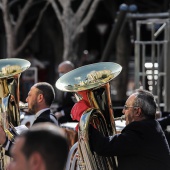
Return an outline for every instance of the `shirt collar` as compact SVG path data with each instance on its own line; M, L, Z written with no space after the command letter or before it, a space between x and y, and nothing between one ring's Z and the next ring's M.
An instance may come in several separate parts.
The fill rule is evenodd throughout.
M35 118L36 118L41 115L44 111L49 110L50 110L50 108L46 108L44 109L43 109L39 111L35 114Z

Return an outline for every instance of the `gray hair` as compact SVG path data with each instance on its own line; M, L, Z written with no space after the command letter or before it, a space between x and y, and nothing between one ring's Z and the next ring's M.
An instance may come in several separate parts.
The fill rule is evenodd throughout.
M157 106L155 99L153 95L153 94L146 90L138 89L137 88L135 95L136 93L136 97L134 102L134 106L140 107L142 110L143 115L147 118L154 119L155 119L155 117Z

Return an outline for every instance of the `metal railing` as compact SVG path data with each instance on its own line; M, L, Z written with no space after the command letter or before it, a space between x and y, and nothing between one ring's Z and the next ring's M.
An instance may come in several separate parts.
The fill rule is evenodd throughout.
M170 45L169 41L170 37L170 22L169 13L160 13L155 14L132 14L128 16L137 19L136 24L136 40L134 41L135 45L135 85L137 89L141 87L150 91L154 94L157 100L158 105L159 109L166 111L170 111L170 105L169 107L170 99L170 93L168 88L170 84L170 68L168 65L170 58L170 51L169 53ZM146 38L144 40L143 36ZM147 32L147 37L146 35Z

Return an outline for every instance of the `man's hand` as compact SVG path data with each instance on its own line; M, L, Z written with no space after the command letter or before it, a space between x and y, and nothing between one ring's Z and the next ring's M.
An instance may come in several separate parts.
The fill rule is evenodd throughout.
M0 127L0 144L3 145L5 143L6 139L6 134L1 126Z
M61 112L57 112L54 114L57 119L58 119L63 116Z

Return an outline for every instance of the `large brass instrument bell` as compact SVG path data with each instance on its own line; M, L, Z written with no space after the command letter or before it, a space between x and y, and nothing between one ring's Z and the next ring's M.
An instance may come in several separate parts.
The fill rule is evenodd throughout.
M0 59L0 123L9 138L13 138L13 135L9 132L10 126L14 127L20 125L20 120L19 103L20 99L19 82L20 77L21 73L30 67L30 62L26 60L17 58L11 58L7 59ZM5 155L5 151L1 146L0 149L0 170L4 170L6 165L9 160L9 158Z
M90 104L90 108L85 111L84 112L80 119L78 133L78 161L77 165L79 169L94 170L109 170L116 169L116 157L105 157L99 156L94 152L90 151L89 140L89 124L93 124L103 135L108 136L115 134L116 132L114 117L113 112L110 91L110 81L114 79L121 72L122 68L119 64L111 62L99 62L101 63L96 63L83 66L69 72L58 79L56 83L57 88L63 91L74 92L79 96L79 100L84 100L81 97L79 92L86 92L89 104Z

